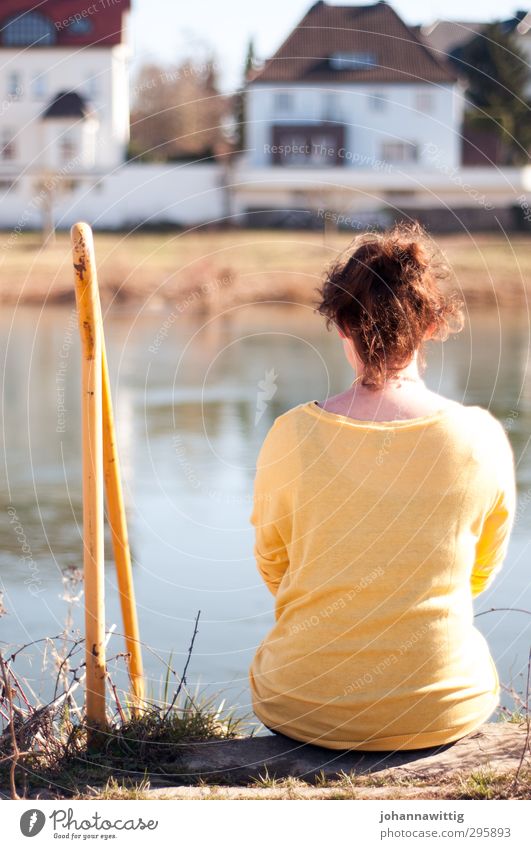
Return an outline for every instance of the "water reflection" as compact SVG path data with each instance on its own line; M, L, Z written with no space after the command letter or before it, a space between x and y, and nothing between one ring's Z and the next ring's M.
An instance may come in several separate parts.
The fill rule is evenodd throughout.
M139 607L142 638L158 653L182 668L197 610L201 610L200 626L189 676L248 709L247 669L255 648L272 621L272 599L259 580L252 556L252 532L249 522L255 457L273 419L294 405L343 390L352 380L339 343L310 309L252 307L232 311L225 321L205 321L181 315L165 328L165 313L117 312L105 320ZM3 431L5 458L1 491L4 520L0 528L0 567L8 616L0 621L0 639L14 644L61 631L65 616L60 573L69 565L81 566L81 519L79 351L70 309L25 309L4 313L0 322L3 371ZM475 315L461 336L429 349L427 381L431 387L465 403L485 406L506 423L517 459L521 506L506 567L495 585L476 602L477 611L506 606L531 607L527 560L531 523L531 466L528 442L531 431L531 382L528 369L529 327L525 316ZM529 618L507 612L481 617L477 623L490 642L503 681L521 687L531 636ZM107 564L107 622L120 624L114 568ZM31 551L31 571L7 512L11 504ZM273 391L256 425L259 382L273 379ZM154 690L163 672L158 661L147 653L146 664ZM37 658L28 672L38 687L48 679ZM36 569L39 593L31 593L28 579ZM81 627L80 610L74 625Z

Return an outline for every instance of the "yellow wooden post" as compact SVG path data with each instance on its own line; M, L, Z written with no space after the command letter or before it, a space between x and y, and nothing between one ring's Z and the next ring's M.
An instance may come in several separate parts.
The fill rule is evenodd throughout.
M94 283L99 332L101 336L101 368L103 451L103 463L105 487L107 499L107 513L112 536L113 547L126 647L129 655L129 670L133 694L133 708L137 708L144 695L142 656L139 632L126 519L122 490L119 459L116 440L108 366L107 362L96 270L95 254L91 229L87 224L78 224L73 229L73 238L75 243L75 229L84 234L84 243L87 256L82 261L91 267L91 276Z
M95 741L98 731L105 727L105 624L104 601L104 533L102 403L102 341L101 320L91 228L83 224L75 224L71 231L75 274L75 284L82 349L82 405L83 511L85 614L86 664L86 708L89 743Z
M108 518L111 529L126 647L129 654L129 670L133 694L133 707L137 708L144 695L142 657L138 622L125 511L122 492L119 459L117 448L108 368L104 340L103 343L102 373L103 393L103 452Z

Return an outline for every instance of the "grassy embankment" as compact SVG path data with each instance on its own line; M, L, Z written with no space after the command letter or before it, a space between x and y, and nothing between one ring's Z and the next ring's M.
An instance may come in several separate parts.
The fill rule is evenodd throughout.
M149 780L135 783L110 779L102 789L88 789L76 796L80 799L191 799L214 800L232 799L331 800L376 799L488 800L531 799L531 768L521 770L517 782L513 773L499 773L494 770L483 769L434 781L415 779L408 777L345 774L334 781L324 779L311 782L293 778L278 780L265 775L246 787L225 786L221 784L208 785L199 781L197 786L166 789L159 789L151 786Z
M515 698L516 711L500 713L501 723L517 723L523 741L518 767L503 770L483 767L474 771L466 770L424 779L390 770L368 774L344 773L331 780L320 773L305 781L297 778L278 779L264 768L258 772L251 763L249 779L234 786L232 770L205 774L187 768L187 756L200 744L243 737L256 732L257 724L235 716L234 712L188 692L184 673L180 678L169 667L159 698L146 701L135 717L109 677L108 727L94 746L88 747L82 698L84 674L82 639L64 642L64 637L48 640L48 651L54 656L57 678L54 699L41 704L15 672L18 651L4 658L0 653L0 796L15 798L96 798L106 799L181 798L216 799L228 798L303 799L429 798L434 799L522 799L531 797L531 766L525 754L529 745L530 721L527 700ZM500 764L506 753L500 750Z
M325 266L347 247L352 237L347 233L333 233L323 242L322 234L314 232L232 230L183 233L95 234L100 283L104 297L120 300L152 300L153 305L186 300L189 311L209 308L270 299L300 303L311 302ZM436 240L452 269L452 284L463 293L469 305L520 306L526 303L531 285L531 240L528 235L473 234L439 235ZM5 303L73 300L73 291L69 235L60 232L54 245L41 250L39 234L12 235L2 232L0 239L1 300ZM202 297L189 297L195 293Z

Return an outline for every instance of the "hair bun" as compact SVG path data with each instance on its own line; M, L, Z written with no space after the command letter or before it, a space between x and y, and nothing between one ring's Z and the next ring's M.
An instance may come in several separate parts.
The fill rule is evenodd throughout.
M403 266L409 266L422 271L428 267L429 263L429 259L421 243L417 241L404 242L398 241L392 244L393 256Z
M448 266L433 249L428 236L418 224L397 224L393 229L377 234L362 234L353 244L346 255L332 265L319 292L321 299L317 309L326 318L328 327L334 324L353 341L364 366L362 384L374 389L380 388L388 377L405 366L418 351L421 362L422 346L428 329L432 338L446 338L454 322L453 333L462 326L461 300L456 293L447 293L439 287L439 281L448 276Z

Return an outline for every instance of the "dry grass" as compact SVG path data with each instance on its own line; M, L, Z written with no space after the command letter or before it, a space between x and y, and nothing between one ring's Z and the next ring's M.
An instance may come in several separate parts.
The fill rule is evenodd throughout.
M352 237L349 233L334 233L328 236L326 245L320 232L231 230L215 231L122 234L118 233L96 233L96 245L102 291L106 298L142 300L152 299L153 303L188 299L187 308L211 309L214 304L270 299L307 303L312 301L324 267L349 245ZM531 281L531 241L527 235L462 234L437 236L436 240L450 264L454 275L453 285L462 291L469 304L520 305L526 302ZM59 232L55 244L42 250L38 234L22 234L16 237L4 232L0 237L1 299L5 302L73 301L73 291L69 235ZM202 289L207 297L189 298Z
M295 778L276 780L265 776L248 787L226 786L222 784L207 785L201 783L194 787L161 788L154 786L146 779L139 782L111 779L102 787L89 787L76 797L82 799L189 799L216 800L233 799L294 800L405 799L494 800L531 798L531 769L521 772L516 785L514 773L498 773L486 770L454 776L436 781L386 775L380 777L346 774L335 781L319 781L312 783Z
M43 640L55 664L55 685L53 697L43 703L15 671L17 660L32 644L20 647L7 657L0 651L0 795L7 795L14 799L42 793L60 798L73 795L78 789L109 778L116 774L129 777L133 787L142 786L143 777L151 772L164 776L180 777L182 757L191 746L200 742L231 739L237 736L246 720L213 698L204 696L198 689L191 694L186 682L186 671L193 646L192 640L184 672L180 675L167 663L159 697L146 697L138 711L132 710L124 693L119 694L108 669L109 690L113 697L107 704L107 726L89 746L83 696L83 687L85 676L84 641L63 634ZM125 658L121 653L108 661Z

